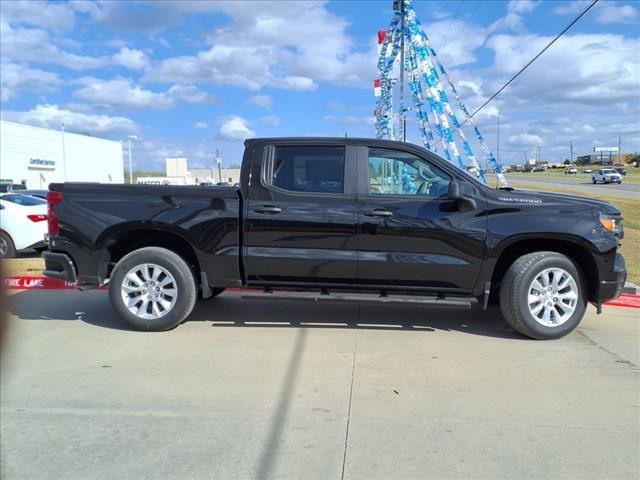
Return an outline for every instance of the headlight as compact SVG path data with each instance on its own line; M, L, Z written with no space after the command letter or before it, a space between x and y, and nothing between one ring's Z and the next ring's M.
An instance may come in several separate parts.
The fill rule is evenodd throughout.
M611 232L615 232L617 229L617 224L616 219L611 217L607 214L601 213L599 219L600 222L604 229Z

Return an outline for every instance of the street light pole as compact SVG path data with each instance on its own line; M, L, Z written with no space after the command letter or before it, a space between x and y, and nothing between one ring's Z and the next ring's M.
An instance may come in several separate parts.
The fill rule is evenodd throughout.
M131 143L131 139L129 136L128 141L128 147L129 167L129 183L133 185L132 176L132 160Z
M128 146L129 168L129 183L133 185L132 154L132 140L136 140L139 138L138 137L134 135L130 135L129 137L128 135Z
M218 147L216 150L216 161L218 169L219 180L220 184L222 182L221 169L222 160L220 150Z
M65 181L66 183L67 177L66 162L66 158L65 137L65 128L64 123L61 123L62 139L62 146L63 168L63 181Z

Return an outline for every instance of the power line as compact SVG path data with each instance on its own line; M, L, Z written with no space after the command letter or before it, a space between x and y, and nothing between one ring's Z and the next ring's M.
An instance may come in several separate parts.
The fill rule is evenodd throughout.
M479 7L482 0L478 0L474 9L470 17L466 23L465 24L459 35L453 43L451 49L455 47L460 39L461 39L463 35L471 24ZM445 50L450 50L447 44L443 50L443 55Z
M453 17L450 20L447 27L445 34L442 39L439 43L437 51L439 51L441 46L443 45L447 38L451 27L453 22L457 17L460 10L465 1L466 0L461 0L458 5Z
M576 17L550 42L523 67L518 72L484 103L471 114L468 118L472 118L497 96L521 74L550 47L561 37L600 0L593 0L591 4L589 5ZM462 126L468 120L466 120L460 124Z

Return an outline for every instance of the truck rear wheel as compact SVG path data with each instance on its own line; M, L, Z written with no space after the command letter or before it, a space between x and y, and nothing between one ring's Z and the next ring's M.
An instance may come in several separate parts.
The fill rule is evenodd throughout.
M521 257L508 269L502 281L500 293L500 303L502 312L506 320L515 330L524 335L536 339L554 339L563 337L575 329L582 319L586 310L586 289L582 278L577 268L569 258L556 252L535 252Z
M113 270L109 284L109 295L113 307L126 323L137 330L150 331L164 331L174 328L187 318L195 304L197 291L193 274L186 262L177 254L167 249L156 247L145 247L129 253L118 262Z

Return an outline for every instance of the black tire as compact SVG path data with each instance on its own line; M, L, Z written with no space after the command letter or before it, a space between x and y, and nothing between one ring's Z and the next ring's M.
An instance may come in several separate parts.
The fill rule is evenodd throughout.
M15 246L10 235L3 231L0 231L0 258L5 259L12 258L15 256L16 252Z
M594 184L598 183L597 182L595 178L592 178L592 183Z
M167 249L156 247L146 247L134 251L128 254L119 261L114 268L109 283L109 295L112 306L124 321L135 329L145 331L165 331L174 328L185 320L192 310L196 302L197 290L193 273L185 261L177 254ZM124 278L133 268L143 264L155 264L169 272L175 281L175 288L177 292L175 296L173 305L160 318L145 319L131 312L124 303L122 288Z
M500 306L505 319L517 332L534 339L544 340L560 338L568 334L576 328L582 319L586 310L587 303L585 282L577 267L567 256L554 252L543 251L524 255L512 264L505 274L501 284L500 297ZM557 326L546 326L539 322L529 310L528 298L530 285L537 276L546 269L553 268L561 268L574 278L577 289L577 299L575 309L569 319Z

